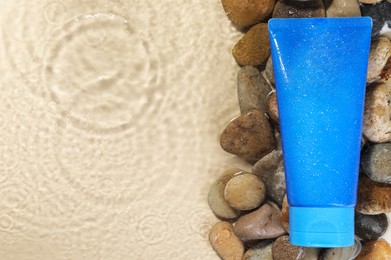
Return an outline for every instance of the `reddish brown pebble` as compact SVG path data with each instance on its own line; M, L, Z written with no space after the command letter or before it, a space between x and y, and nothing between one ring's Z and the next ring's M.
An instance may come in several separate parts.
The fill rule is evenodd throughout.
M356 211L365 214L372 215L391 212L391 185L375 182L371 180L365 175L361 175L359 179L358 190L358 195L357 200Z
M236 155L251 163L254 163L276 148L276 141L271 127L267 117L261 111L253 110L246 114L238 117L231 121L226 127L221 135L220 144L223 149L228 152Z
M385 37L378 37L371 42L371 46L368 64L367 78L367 82L371 82L377 80L381 77L385 79L388 78L388 69L386 68L383 75L380 76L388 61L391 56L391 43L389 39Z
M267 100L267 113L274 122L278 124L279 123L279 119L277 101L276 92L273 92L269 94Z
M281 216L280 220L282 225L289 234L289 206L288 204L287 195L285 195L283 201L282 205Z
M210 231L209 236L209 241L213 248L220 257L225 260L241 260L244 253L244 246L238 237L234 233L232 224L228 222L219 222L214 225Z
M387 241L381 239L379 240L375 240L369 241L363 245L361 253L357 256L356 260L390 260L391 258L391 248Z
M319 252L319 248L301 247L292 245L289 240L289 236L281 236L274 242L272 248L273 260L299 260L303 259L308 260L317 260L318 258Z
M256 66L265 63L270 55L270 45L268 33L268 27L267 23L259 23L261 24L254 25L238 42L233 48L232 53L237 63L243 66Z

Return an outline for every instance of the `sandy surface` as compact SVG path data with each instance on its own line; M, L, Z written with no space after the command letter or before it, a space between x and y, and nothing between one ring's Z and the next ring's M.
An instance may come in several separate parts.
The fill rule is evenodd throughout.
M219 143L219 133L230 119L239 114L237 105L235 79L238 68L230 54L231 48L240 36L227 20L218 0L166 1L149 0L139 1L103 0L77 1L6 0L0 2L1 37L0 57L0 256L2 260L33 259L218 259L207 242L207 231L216 220L206 204L208 188L217 176L227 168L238 166L248 170L247 165L221 150Z

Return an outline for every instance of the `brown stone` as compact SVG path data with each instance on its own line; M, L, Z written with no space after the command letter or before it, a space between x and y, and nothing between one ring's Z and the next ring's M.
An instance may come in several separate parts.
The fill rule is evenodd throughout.
M279 0L276 4L273 13L273 18L306 18L321 17L325 17L325 8L322 0L302 1L291 1Z
M361 175L359 179L358 188L358 192L356 210L357 211L364 214L372 215L391 212L391 185L375 182L371 180L365 175Z
M267 113L270 117L275 123L279 124L279 118L278 109L276 92L274 91L268 95L267 102Z
M356 260L390 260L391 258L391 248L387 241L381 239L379 240L375 240L369 241L363 245L361 253L357 256Z
M209 241L213 248L216 252L222 259L237 260L241 260L244 253L244 246L238 237L234 233L232 224L228 222L219 222L214 225L210 231L209 236Z
M369 56L368 65L367 78L367 82L372 82L379 79L384 67L389 59L391 55L391 43L389 39L385 37L378 37L371 42L370 54ZM389 75L387 67L382 77L386 80Z
M303 260L301 259L310 260L318 260L319 250L318 248L302 247L292 245L289 240L289 236L285 235L287 236L282 236L277 239L273 244L272 248L273 260Z
M282 226L283 226L288 233L289 233L289 207L288 203L287 196L285 195L283 200L281 214L281 218L280 218Z

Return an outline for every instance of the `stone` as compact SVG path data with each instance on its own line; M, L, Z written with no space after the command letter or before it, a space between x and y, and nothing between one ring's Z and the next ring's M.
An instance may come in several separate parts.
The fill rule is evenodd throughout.
M332 0L330 4L326 10L326 16L329 17L357 17L361 16L360 6L358 2L357 1L347 0Z
M234 154L251 163L254 163L275 149L276 145L276 141L270 124L265 114L257 110L253 110L248 113L240 116L232 120L226 127L221 135L220 142L222 148L228 152Z
M360 213L371 215L376 215L378 214L391 212L391 185L384 184L372 181L367 177L365 175L361 175L359 179L357 201L356 210Z
M365 4L375 4L380 2L384 0L358 0L360 3Z
M222 0L222 5L229 19L235 24L244 27L250 26L261 22L271 15L275 4L275 0L254 0L250 1L234 0Z
M232 51L233 56L238 64L244 66L257 66L265 63L270 55L270 45L268 31L268 27L267 23L262 23L252 26L249 31L245 33L242 37L234 47Z
M356 212L355 217L355 234L361 238L365 240L375 240L381 237L386 231L388 227L388 220L386 215L384 214L372 215L367 215Z
M287 195L285 195L282 203L281 216L280 220L282 225L289 234L289 206L288 202Z
M320 260L338 260L355 259L360 252L362 247L360 241L356 238L355 241L354 245L347 247L332 248L328 248L322 252L322 254L320 258Z
M279 124L279 119L278 108L276 92L274 91L270 93L267 98L267 113L272 120L277 124Z
M275 5L275 7L272 14L273 18L308 18L321 17L325 17L325 8L322 0L300 1L296 1L278 0Z
M295 246L291 244L290 245L289 236L285 235L280 237L273 243L272 247L272 251L273 259L276 260L299 260L303 259L308 260L317 260L318 258L319 252L319 248L303 247Z
M268 80L270 85L274 86L275 84L274 75L274 71L273 66L272 57L270 56L267 61L266 64L264 71L262 71L262 74L266 80Z
M385 66L391 55L391 43L389 39L385 37L376 37L371 43L369 58L368 63L367 78L367 82L372 82L380 79L382 73ZM386 76L387 72L385 72L384 78L388 77Z
M232 177L246 173L239 169L229 169L222 174L211 186L208 195L208 202L209 206L215 215L220 218L225 219L234 219L239 216L240 212L230 207L230 206L224 197L224 190L227 183Z
M270 153L261 159L254 165L252 169L252 173L261 178L261 176L273 175L282 159L282 151L280 150L275 150Z
M376 144L371 146L362 153L361 160L361 165L364 173L372 180L378 182L391 184L391 143L382 143L380 144Z
M222 259L237 260L241 260L244 253L244 246L242 242L235 234L233 228L232 224L228 222L217 222L211 229L209 235L209 241L213 248L216 252Z
M391 84L391 56L390 56L387 61L382 70L382 71L379 76L380 77L379 82L389 84ZM389 36L391 39L391 29L390 32L390 36ZM390 21L390 25L391 27L391 23Z
M381 84L373 84L367 87L367 91L365 99L364 115L363 132L364 136L373 142L380 143L391 141L391 85Z
M372 0L379 3L375 4L364 4L360 5L362 16L370 16L372 19L373 24L372 31L372 35L375 36L379 35L384 27L388 25L388 27L391 27L391 2L389 1L385 1L379 2L382 0Z
M272 91L272 89L258 70L257 68L249 66L243 66L239 71L237 80L238 92L239 105L241 114L245 114L255 109L266 113L266 102L268 94Z
M265 198L266 194L265 186L263 182L259 178L253 174L247 173L235 176L229 180L225 187L224 194L225 199L232 208L239 210L250 210L255 208L261 205Z
M357 260L387 260L391 259L391 248L389 244L383 239L379 239L381 240L375 240L369 241L363 245L361 253L360 253L356 259Z
M272 243L265 245L261 242L260 244L250 248L250 249L247 250L243 256L242 260L273 260L272 253Z
M258 209L252 212L242 216L238 219L234 227L235 233L242 241L247 241L271 238L275 238L287 233L283 227L280 222L280 213L278 210L267 204L265 204Z
M267 196L273 200L281 207L282 203L284 197L286 193L286 187L285 174L283 161L281 160L279 163L277 168L273 174L269 174L265 171L260 173L260 174L259 178L263 181L266 187L266 192Z

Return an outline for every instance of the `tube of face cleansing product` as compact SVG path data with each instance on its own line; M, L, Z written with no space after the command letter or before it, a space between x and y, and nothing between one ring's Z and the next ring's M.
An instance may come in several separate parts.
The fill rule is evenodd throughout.
M276 87L288 197L290 220L290 240L293 245L315 247L341 247L354 245L354 208L356 200L359 165L367 65L370 45L372 21L368 16L358 18L305 18L273 19L269 20L269 32Z

